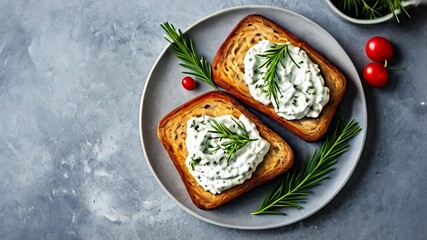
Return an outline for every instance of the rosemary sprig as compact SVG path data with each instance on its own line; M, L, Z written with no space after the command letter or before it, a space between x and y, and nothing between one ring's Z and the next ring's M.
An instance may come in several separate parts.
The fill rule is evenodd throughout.
M345 12L349 12L353 9L355 13L356 16L359 16L358 5L358 1L346 0L340 0L339 2L339 6L341 6L343 11Z
M163 37L172 45L171 52L182 61L181 66L190 70L191 71L183 71L184 74L188 74L193 76L200 80L209 84L214 88L218 90L218 88L215 84L212 77L212 70L210 65L205 58L201 57L199 61L194 48L193 41L184 37L180 29L176 30L175 27L167 22L161 24L161 26L169 37Z
M242 148L249 142L257 140L258 139L251 139L248 132L243 124L240 123L233 119L233 120L237 125L238 129L240 129L242 133L240 134L232 131L226 126L222 123L212 118L209 122L214 129L208 132L217 134L219 135L211 139L227 139L228 141L217 146L214 150L223 149L228 156L227 162L229 163L234 155L238 150Z
M409 14L406 10L402 3L402 0L334 0L335 5L341 8L346 14L356 18L365 19L370 19L370 20L378 18L390 13L392 13L398 22L400 21L395 11L399 9L403 12L410 18Z
M295 65L299 68L299 66L292 57L290 53L288 48L288 44L282 44L278 45L274 45L269 48L264 54L257 54L257 56L267 59L256 68L259 69L265 66L267 70L264 76L265 84L261 86L262 90L272 97L277 105L279 105L279 101L278 98L281 93L278 83L279 80L277 74L277 70L278 64L281 64L284 69L285 67L282 61L287 55Z
M328 178L328 173L332 171L337 158L345 152L346 152L349 146L348 143L361 129L357 122L352 120L345 125L343 123L342 117L339 121L335 131L331 136L326 138L319 149L314 152L309 161L305 161L299 169L294 168L280 179L278 183L270 193L266 194L258 210L252 213L253 215L264 214L286 214L279 209L283 208L290 207L300 209L302 208L301 203L304 203L310 193L312 193L311 188L321 183L324 179Z
M398 23L400 23L400 21L395 11L398 9L399 9L406 14L409 19L410 17L409 13L408 13L403 5L401 0L387 0L389 3L388 8L389 6L389 11L392 12Z
M381 15L379 11L379 8L377 6L379 1L376 1L372 6L368 4L365 0L361 0L363 6L362 10L362 14L364 14L369 19L375 19L377 15L378 16L382 16Z

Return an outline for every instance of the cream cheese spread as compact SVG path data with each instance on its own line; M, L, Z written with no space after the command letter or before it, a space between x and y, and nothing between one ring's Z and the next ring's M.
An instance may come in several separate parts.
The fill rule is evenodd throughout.
M188 153L186 160L186 164L190 172L201 186L206 190L214 194L218 194L227 189L240 184L251 177L259 163L263 161L264 157L269 150L270 144L260 136L255 124L242 114L238 120L231 115L225 115L213 118L205 115L200 117L188 119L187 128L186 145ZM248 134L251 140L233 154L230 159L223 147L231 140L226 138L218 138L218 134L213 132L214 128L212 124L212 119L223 124L234 133L240 134L243 132L236 123L241 124Z
M288 52L291 56L286 55L277 66L276 71L277 82L279 90L277 103L274 99L268 92L265 87L266 83L264 77L267 70L267 66L262 66L266 58L261 56L275 44L263 39L257 44L251 47L246 54L244 61L245 72L244 79L249 88L250 94L258 101L265 105L273 104L275 110L278 115L289 120L299 119L306 117L317 118L325 105L328 103L330 90L325 84L317 64L312 62L305 51L289 43L284 43L288 45Z

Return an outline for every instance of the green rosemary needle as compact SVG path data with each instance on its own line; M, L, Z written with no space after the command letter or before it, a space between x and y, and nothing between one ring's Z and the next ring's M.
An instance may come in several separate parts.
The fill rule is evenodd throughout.
M270 193L266 194L258 210L252 213L253 215L266 214L286 214L280 210L283 208L290 207L299 209L303 207L300 204L305 202L309 194L312 193L310 189L319 184L328 177L328 173L332 171L337 158L345 152L346 152L349 146L347 143L361 131L360 125L353 120L344 125L342 117L339 121L335 131L332 135L326 138L319 149L315 151L309 160L304 162L300 168L294 168L289 172L282 176L276 186Z
M193 171L194 169L194 167L202 160L201 157L192 157L191 160L191 162L189 163L192 169Z

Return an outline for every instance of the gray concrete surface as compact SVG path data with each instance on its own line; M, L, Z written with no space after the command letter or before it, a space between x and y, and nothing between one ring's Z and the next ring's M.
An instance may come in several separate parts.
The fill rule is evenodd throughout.
M400 25L394 21L374 26L357 26L338 20L321 0L305 1L210 1L204 0L174 1L170 0L84 1L0 1L0 239L303 239L427 239L427 149L427 23L426 7L410 9L411 19L402 17ZM161 190L148 168L139 142L138 119L139 103L145 79L157 56L166 45L159 24L167 20L182 28L217 10L245 4L263 4L286 8L302 14L316 22L334 36L346 50L360 72L369 61L364 53L364 42L373 35L381 35L389 38L395 46L396 55L394 65L406 69L392 72L390 85L381 89L374 89L364 84L369 112L369 130L365 149L359 164L350 180L334 200L312 217L287 227L262 231L244 231L222 228L201 221L184 212Z

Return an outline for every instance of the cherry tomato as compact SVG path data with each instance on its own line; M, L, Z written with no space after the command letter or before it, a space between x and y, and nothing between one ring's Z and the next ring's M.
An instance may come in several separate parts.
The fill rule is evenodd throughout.
M363 74L364 78L368 84L369 84L374 87L382 87L387 83L389 79L389 75L387 70L384 66L384 65L377 63L369 63L365 68Z
M385 38L379 36L375 36L368 40L366 44L365 50L368 57L372 60L376 62L384 63L385 60L390 61L392 58L393 53L393 49L391 44L390 41Z
M182 79L182 85L185 89L191 91L189 90L194 90L196 86L196 81L192 78L188 76Z

